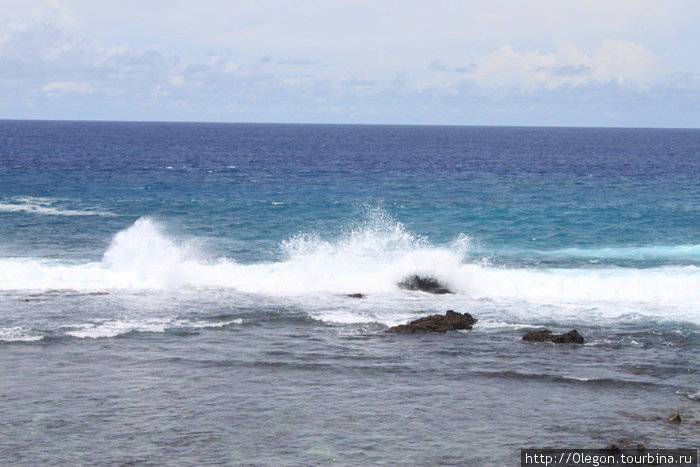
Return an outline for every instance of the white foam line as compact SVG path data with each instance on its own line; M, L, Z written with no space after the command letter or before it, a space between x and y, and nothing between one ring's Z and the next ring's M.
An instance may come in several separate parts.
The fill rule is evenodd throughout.
M182 327L199 329L206 328L217 328L224 327L230 325L242 325L244 321L240 318L231 320L219 322L208 322L204 321L198 322L183 322L181 326L176 327Z
M234 324L242 326L243 322L241 318L218 322L196 321L174 319L151 319L140 321L109 321L98 324L92 323L86 323L68 326L62 326L66 335L82 339L89 338L95 339L100 338L110 338L115 337L133 332L143 332L162 333L169 329L184 328L196 329L213 328L219 328Z
M46 215L69 216L116 216L113 213L100 211L76 210L56 208L51 206L56 200L49 198L17 197L10 202L0 203L0 212L25 212Z
M5 328L0 328L0 342L29 342L42 340L44 336L40 336L28 334L28 329L21 326Z

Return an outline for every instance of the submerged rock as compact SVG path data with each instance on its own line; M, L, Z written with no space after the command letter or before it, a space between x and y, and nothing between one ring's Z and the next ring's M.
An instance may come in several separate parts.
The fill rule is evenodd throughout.
M630 438L625 438L617 441L622 445L622 448L627 449L632 449L633 440ZM636 446L635 446L637 450L645 450L646 448L644 444L642 443L636 443Z
M680 415L678 414L680 413L675 413L671 415L671 417L667 420L671 423L678 424L680 424L682 420Z
M398 285L400 288L408 290L417 290L429 293L438 294L452 294L453 292L435 278L429 276L425 277L414 274L403 279Z
M455 330L466 330L471 329L477 320L468 313L459 313L452 310L448 310L445 315L433 315L417 319L408 323L389 328L386 332L397 333L417 333L438 332L442 333Z
M531 331L525 334L522 338L523 341L538 342L568 343L584 344L584 338L575 329L563 334L554 334L549 330L541 330L539 331Z
M351 294L347 294L346 296L350 298L359 298L357 299L365 298L365 295L361 293L353 293Z

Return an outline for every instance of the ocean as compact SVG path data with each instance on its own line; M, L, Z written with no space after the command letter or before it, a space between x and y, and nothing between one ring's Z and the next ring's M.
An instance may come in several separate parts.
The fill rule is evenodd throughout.
M698 448L700 428L700 130L483 127L0 121L0 458L3 465L243 465L247 466L346 465L520 465L520 448L597 448L628 442L652 448ZM398 335L385 332L388 327L451 309L479 319L473 329L442 334ZM523 342L526 331L546 329L561 333L575 328L585 339L584 345ZM399 288L398 283L414 274L436 279L454 293L441 295ZM682 416L680 425L666 421L673 412Z

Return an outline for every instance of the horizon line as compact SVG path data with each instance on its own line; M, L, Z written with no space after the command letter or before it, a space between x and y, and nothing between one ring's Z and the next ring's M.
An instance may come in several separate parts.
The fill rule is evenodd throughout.
M232 121L210 120L193 121L181 120L127 120L117 119L111 120L98 118L94 119L60 119L38 118L8 118L0 117L0 122L55 122L78 123L145 123L168 124L209 124L232 125L271 125L324 126L374 126L397 127L442 127L465 128L469 127L478 128L541 128L564 129L610 129L633 130L637 129L660 130L700 130L700 126L696 127L684 127L620 126L557 125L545 124L541 125L533 124L448 124L430 123L368 123L346 122L293 122L271 121Z

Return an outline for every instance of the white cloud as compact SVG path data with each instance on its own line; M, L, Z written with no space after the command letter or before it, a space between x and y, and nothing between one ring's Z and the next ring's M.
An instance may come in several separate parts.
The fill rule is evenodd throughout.
M0 21L7 20L25 19L40 22L51 23L55 24L59 27L72 29L78 27L79 22L70 7L60 0L2 0L2 4L0 7Z
M548 79L547 69L556 65L556 58L551 54L541 54L536 52L518 53L511 46L506 45L477 62L476 70L469 75L473 81L482 86L507 86L528 87L540 83L546 83Z
M593 70L594 77L600 81L615 79L631 80L634 82L645 83L659 76L659 59L652 54L644 45L626 41L614 41L608 40L590 59L588 64Z
M55 97L66 94L81 94L86 95L95 93L89 82L83 81L53 81L43 86L42 89L49 97Z
M153 50L135 50L127 45L103 47L91 41L67 35L52 25L31 20L7 21L3 25L4 32L0 41L0 79L25 80L28 84L40 81L60 81L73 82L89 80L94 82L105 81L125 81L138 82L166 80L177 64L177 58L169 56Z
M545 54L537 51L519 52L509 45L503 46L489 55L476 60L474 70L467 73L467 78L480 86L495 87L530 88L534 86L543 86L550 89L562 86L577 86L592 82L604 83L613 80L634 85L648 85L660 77L659 68L659 60L645 46L629 41L617 41L607 40L593 54L587 54L568 44L560 44L557 49Z

